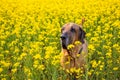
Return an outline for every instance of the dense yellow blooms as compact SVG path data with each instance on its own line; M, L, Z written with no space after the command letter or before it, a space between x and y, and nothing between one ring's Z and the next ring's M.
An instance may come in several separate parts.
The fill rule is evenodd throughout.
M85 73L84 73L79 69L72 68L66 71L72 75L75 71L75 73L79 74L75 77L80 78L80 77L84 80L120 80L120 0L0 0L0 80L56 80L66 80L67 74L61 69L60 62L61 54L60 35L61 27L66 23L70 22L74 22L80 25L82 17L86 19L85 23L83 24L83 28L86 33L86 39L88 43L88 50L87 63L86 67L87 69ZM70 49L74 47L74 45L71 45L67 47ZM78 40L75 45L81 44ZM78 58L81 55L77 55ZM69 65L69 62L65 63Z

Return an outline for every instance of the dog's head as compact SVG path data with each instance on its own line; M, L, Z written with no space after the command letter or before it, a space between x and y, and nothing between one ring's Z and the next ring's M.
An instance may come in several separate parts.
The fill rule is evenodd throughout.
M79 27L83 25L78 25L74 23L68 23L64 25L61 30L61 41L62 47L63 49L67 49L67 46L71 44L74 44L76 40L77 41L81 41L79 42L84 43L85 33L85 31L81 28L83 27Z

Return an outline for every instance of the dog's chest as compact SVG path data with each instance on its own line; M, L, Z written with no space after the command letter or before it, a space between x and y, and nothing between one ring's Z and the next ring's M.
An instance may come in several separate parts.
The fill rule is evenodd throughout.
M61 61L61 65L64 66L62 67L66 69L75 68L73 67L78 68L82 66L83 66L84 60L83 55L79 55L78 57L74 58L70 57L72 56L66 55L68 56L62 56Z

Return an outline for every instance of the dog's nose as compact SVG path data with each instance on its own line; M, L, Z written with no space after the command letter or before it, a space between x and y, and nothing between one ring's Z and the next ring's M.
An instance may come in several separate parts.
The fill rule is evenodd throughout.
M66 38L66 37L63 33L63 36L62 34L60 38L63 40L67 39Z

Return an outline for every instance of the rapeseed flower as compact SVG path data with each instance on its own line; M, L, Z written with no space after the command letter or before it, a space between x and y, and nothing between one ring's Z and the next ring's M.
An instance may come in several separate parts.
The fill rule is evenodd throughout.
M92 67L95 68L99 65L97 64L96 60L92 60L94 61L91 61Z
M42 59L40 54L35 54L37 55L33 56L34 59Z
M118 67L114 67L113 69L114 71L118 70Z
M0 61L0 64L4 67L8 67L12 64L11 63L3 61Z
M94 51L95 49L94 45L90 44L88 45L88 49L89 49Z
M43 65L39 65L38 68L38 70L44 70L45 68L45 66Z
M74 46L74 45L71 44L67 46L68 51L69 50L75 47Z
M18 62L17 62L12 66L17 67L21 64Z
M15 68L11 70L13 75L14 74L16 74L14 73L18 70Z
M3 68L0 68L0 74L3 70Z
M82 43L79 41L75 41L75 45L78 45Z
M109 59L110 58L112 57L112 53L106 53L106 55Z
M2 78L1 80L8 80L6 78Z

